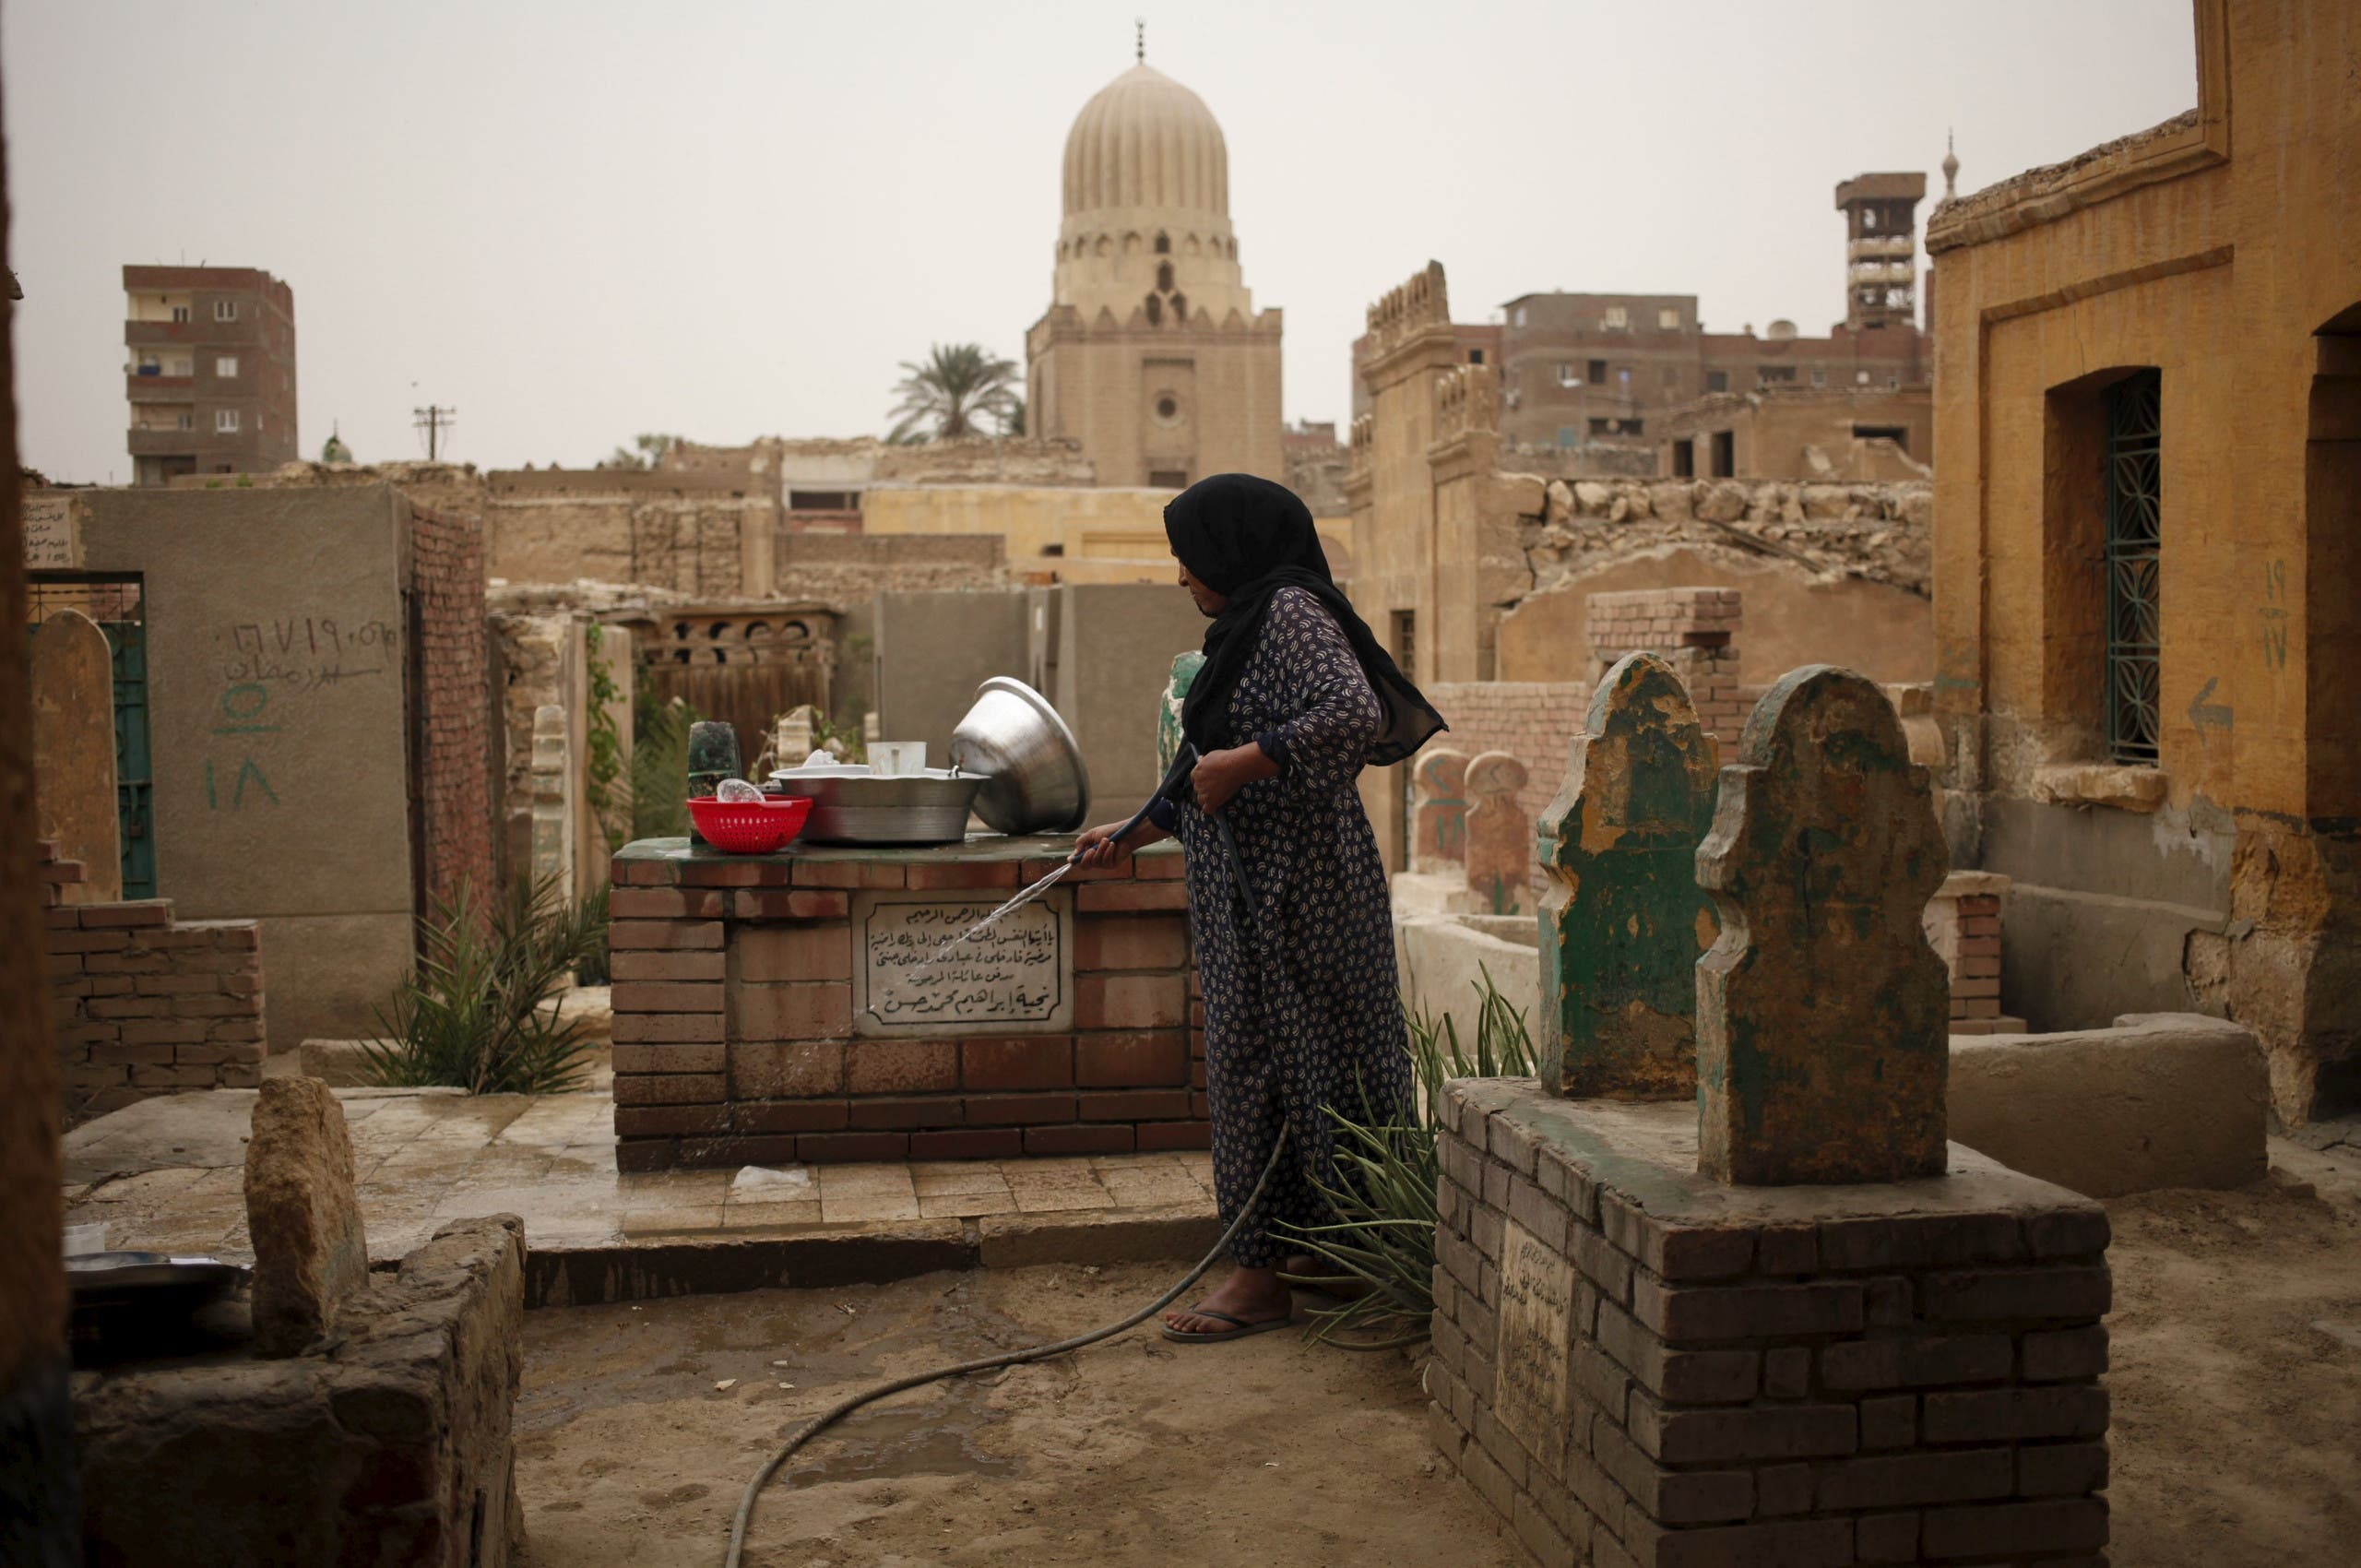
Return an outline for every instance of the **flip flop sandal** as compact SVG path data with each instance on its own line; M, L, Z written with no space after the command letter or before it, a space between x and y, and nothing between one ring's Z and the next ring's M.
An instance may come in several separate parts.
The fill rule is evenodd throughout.
M1229 1341L1287 1326L1291 1321L1291 1315L1252 1322L1228 1313L1193 1306L1187 1310L1192 1315L1214 1319L1236 1325L1231 1329L1212 1333L1180 1331L1168 1324L1162 1330L1164 1337L1172 1342L1189 1344L1205 1344Z

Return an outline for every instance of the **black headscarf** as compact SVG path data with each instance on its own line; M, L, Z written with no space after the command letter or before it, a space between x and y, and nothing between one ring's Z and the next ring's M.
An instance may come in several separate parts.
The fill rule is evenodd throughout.
M1228 597L1228 606L1214 619L1202 646L1205 659L1183 704L1180 729L1202 754L1222 731L1231 695L1248 663L1273 595L1283 587L1301 588L1322 602L1346 635L1382 708L1382 723L1368 752L1368 765L1386 766L1409 756L1446 724L1383 648L1333 580L1310 510L1298 495L1280 484L1242 473L1225 473L1201 480L1169 503L1162 514L1173 552L1199 582Z

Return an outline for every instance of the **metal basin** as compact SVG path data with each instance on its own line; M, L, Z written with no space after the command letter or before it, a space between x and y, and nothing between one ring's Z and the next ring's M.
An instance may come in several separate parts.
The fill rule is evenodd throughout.
M960 773L983 777L983 788L975 802L975 813L995 830L1009 835L1073 831L1083 826L1090 797L1086 764L1070 729L1046 699L1022 681L997 676L982 683L976 702L952 733L951 756Z
M939 770L889 778L830 768L805 772L794 768L772 773L766 793L808 797L814 804L799 840L814 844L933 844L957 842L965 838L969 814L986 780Z

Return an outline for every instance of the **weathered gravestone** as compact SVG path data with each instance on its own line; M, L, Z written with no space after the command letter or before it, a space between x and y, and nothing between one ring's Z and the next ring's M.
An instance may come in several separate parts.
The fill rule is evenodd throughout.
M1465 784L1471 802L1466 819L1466 886L1480 909L1494 914L1516 914L1531 877L1534 845L1532 820L1518 798L1529 777L1525 765L1510 752L1488 752L1477 755L1467 764Z
M1566 1096L1686 1097L1696 1090L1695 964L1715 937L1711 900L1697 885L1695 851L1714 816L1714 744L1703 732L1684 684L1666 659L1632 652L1608 669L1592 697L1584 731L1573 740L1564 783L1537 826L1540 860L1548 883L1541 903L1541 1075L1545 1085Z
M66 887L66 902L111 903L122 899L121 834L116 775L112 654L104 632L88 615L70 608L50 615L33 634L30 653L34 766L39 837L58 841L60 858L82 863L87 880Z
M1723 769L1713 830L1696 852L1697 882L1713 895L1722 925L1718 941L1698 964L1699 1170L1727 1182L1762 1185L1890 1182L1945 1171L1948 974L1922 932L1921 914L1948 870L1925 767L1910 763L1899 719L1878 686L1850 671L1815 664L1789 672L1765 695L1744 727L1738 762Z
M1419 753L1412 767L1413 802L1410 860L1413 873L1442 873L1462 869L1466 856L1466 819L1465 778L1468 760L1464 753L1443 746L1429 746Z
M255 1256L251 1299L256 1349L266 1357L297 1355L332 1329L342 1304L365 1289L369 1270L365 1233L356 1197L353 1158L344 1114L328 1086L315 1078L293 1076L263 1081L254 1111L244 1168L244 1188L250 1236Z
M570 769L570 743L566 711L561 705L550 704L537 707L531 735L530 777L532 794L531 821L531 873L537 885L543 880L555 880L563 896L571 897L574 826Z

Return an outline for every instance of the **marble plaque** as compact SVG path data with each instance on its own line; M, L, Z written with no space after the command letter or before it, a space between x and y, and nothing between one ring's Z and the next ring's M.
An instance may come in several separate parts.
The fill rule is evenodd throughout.
M1562 1447L1569 1424L1569 1384L1575 1286L1573 1265L1513 1221L1506 1223L1501 1259L1494 1406L1497 1419L1533 1455L1547 1455Z
M78 512L73 498L67 495L34 493L24 496L21 508L23 529L24 564L28 570L78 570L83 565Z
M1004 891L856 893L850 909L857 952L853 999L856 1033L870 1036L955 1036L1062 1032L1074 1027L1073 893L1055 887L981 931L973 930L1012 895Z

